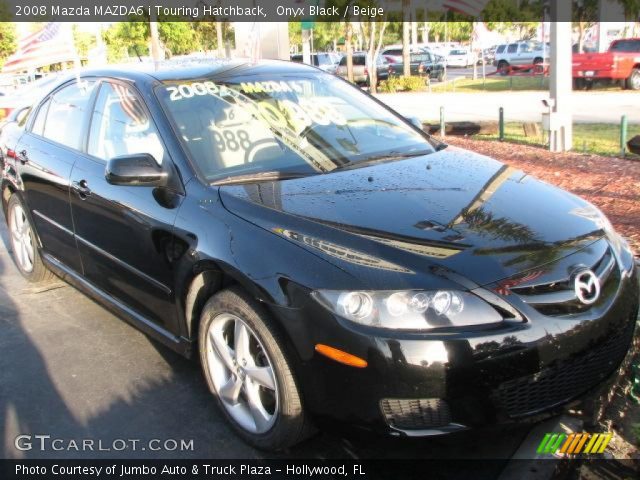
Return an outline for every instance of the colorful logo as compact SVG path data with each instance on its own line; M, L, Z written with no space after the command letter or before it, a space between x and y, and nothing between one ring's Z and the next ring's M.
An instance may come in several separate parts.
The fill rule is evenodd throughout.
M570 434L560 433L546 433L537 450L537 454L566 454L570 455L581 454L600 454L604 452L612 437L612 433L574 433Z

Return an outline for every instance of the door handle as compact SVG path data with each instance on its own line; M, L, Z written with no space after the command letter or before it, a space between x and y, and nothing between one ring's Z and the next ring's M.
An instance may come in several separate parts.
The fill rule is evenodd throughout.
M79 195L79 197L83 199L90 195L91 195L91 190L88 186L88 182L84 179L77 182L76 181L72 182L71 189Z

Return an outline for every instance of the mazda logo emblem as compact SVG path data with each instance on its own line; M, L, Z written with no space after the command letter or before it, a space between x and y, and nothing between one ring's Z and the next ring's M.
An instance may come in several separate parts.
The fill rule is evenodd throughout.
M596 274L590 270L583 270L574 275L574 287L577 298L582 303L586 305L593 304L599 298L600 292L600 282Z

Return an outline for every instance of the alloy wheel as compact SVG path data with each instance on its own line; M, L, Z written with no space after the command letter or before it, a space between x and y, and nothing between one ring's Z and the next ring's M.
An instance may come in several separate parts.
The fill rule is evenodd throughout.
M631 85L631 89L636 90L640 90L640 70L634 70L631 76L631 80L630 81Z
M275 423L278 413L279 396L277 382L272 362L266 350L253 330L238 316L228 313L221 313L210 322L205 341L207 363L212 382L222 404L226 411L239 426L251 433L258 434L267 432Z
M12 246L16 260L22 270L27 273L32 272L34 267L34 246L33 237L30 225L22 206L15 204L10 213L9 226Z

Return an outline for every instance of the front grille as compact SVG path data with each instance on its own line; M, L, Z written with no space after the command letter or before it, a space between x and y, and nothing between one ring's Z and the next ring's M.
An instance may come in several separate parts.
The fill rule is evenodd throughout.
M589 267L599 278L601 291L600 300L593 304L585 305L578 300L574 290L573 277L563 278L551 282L510 288L511 292L516 294L526 303L530 305L543 315L550 316L559 316L577 314L584 312L602 303L606 297L605 293L616 288L620 280L620 273L616 266L616 261L611 248L607 247L604 253L594 264Z
M510 416L515 417L534 413L563 403L579 396L597 385L611 374L620 365L630 346L635 325L635 316L623 330L609 336L598 346L589 350L585 353L563 361L536 374L508 381L500 385L497 390L498 401Z
M432 428L445 426L451 424L451 417L449 408L447 404L444 400L436 398L431 398L427 399L383 399L380 403L380 408L387 423L392 426L401 429L411 430Z

